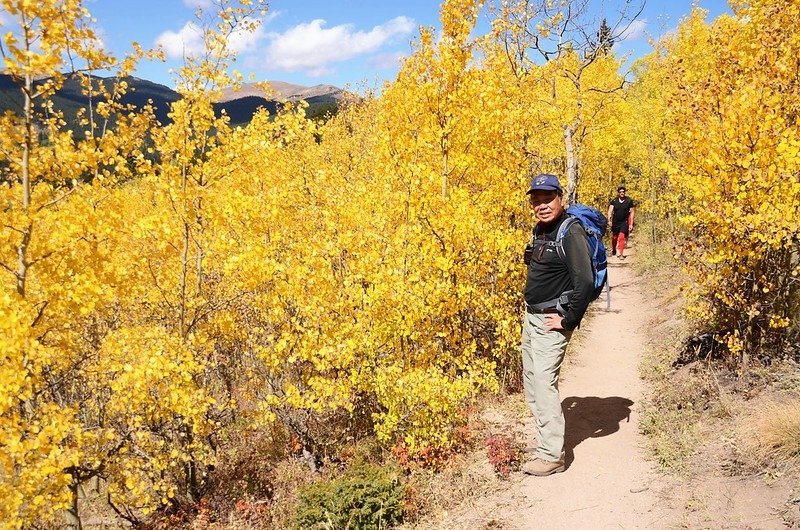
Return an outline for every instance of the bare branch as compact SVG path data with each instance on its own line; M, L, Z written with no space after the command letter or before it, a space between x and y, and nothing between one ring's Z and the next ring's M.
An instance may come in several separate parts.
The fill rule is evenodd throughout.
M61 201L67 197L75 191L78 187L73 187L67 192L60 196L48 202L37 208L36 212L39 212L46 208L47 208Z
M579 53L590 64L596 59L598 52L602 47L599 34L595 34L595 28L600 22L589 18L590 0L567 0L566 2L548 6L548 2L540 0L533 7L528 0L518 0L525 4L521 15L510 15L510 23L522 31L530 50L536 52L546 61L560 57L569 50ZM604 41L617 41L628 32L633 24L642 14L646 0L625 0L610 28L611 32ZM537 28L537 21L551 21L560 14L561 19L550 27L550 36L542 37ZM550 49L548 43L555 48Z
M4 227L19 233L24 235L25 233L25 231L17 228L10 225L4 225Z
M444 239L443 239L433 227L430 221L427 217L421 217L422 221L423 220L439 242L443 252L446 252L446 247Z
M152 262L148 258L147 262L149 271L153 280L154 285L159 292L161 294L162 298L169 308L173 308L174 306L167 297L166 292L162 289L156 276L155 272L152 267Z
M52 255L56 253L56 251L55 250L47 253L33 260L28 263L28 266L31 266L48 258Z
M191 332L195 326L207 316L219 309L226 306L243 297L249 293L242 292L230 298L221 300L215 303L207 303L198 311L192 319L187 328L187 333Z
M4 263L2 262L0 262L0 267L1 267L12 273L16 278L18 275L17 271L16 271Z
M621 17L617 20L612 29L611 40L616 41L627 33L633 23L637 20L644 10L645 4L644 0L642 0L636 13L632 16L628 18L628 10L631 6L633 0L627 0L625 7L622 12ZM624 28L618 30L624 22L625 24Z
M623 77L619 85L615 87L608 89L604 89L592 87L586 90L592 92L597 92L607 94L615 93L621 90L628 84L627 80Z
M22 159L20 158L14 157L12 152L9 151L4 148L0 148L0 152L5 156L6 160L7 160L12 163L17 165L21 165L22 163Z

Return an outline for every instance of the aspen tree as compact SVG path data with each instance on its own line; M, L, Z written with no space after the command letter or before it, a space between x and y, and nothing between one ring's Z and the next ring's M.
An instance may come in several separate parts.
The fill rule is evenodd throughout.
M110 504L131 521L165 504L174 503L177 485L188 483L172 468L207 454L208 412L213 401L197 386L205 366L195 358L196 339L175 341L156 320L149 326L139 308L145 276L130 252L130 195L135 186L119 188L116 184L151 171L145 145L153 124L152 108L137 110L118 102L127 89L125 80L138 58L152 54L134 46L134 53L120 62L103 52L90 26L90 16L78 0L33 3L5 1L2 6L18 23L4 37L2 49L7 73L19 84L22 103L21 113L2 116L3 202L0 262L14 284L2 292L4 325L3 351L6 358L0 426L3 446L0 491L4 498L0 520L14 528L49 520L66 507L67 525L80 528L79 497L83 483L96 476L105 480ZM79 77L90 105L70 123L49 100L67 79L66 69ZM116 69L114 81L108 89L88 74ZM233 18L243 11L225 11Z
M723 16L709 24L704 21L705 12L698 9L682 23L676 35L667 41L667 52L664 68L669 101L667 124L670 158L667 165L671 181L686 205L682 221L692 235L683 247L682 255L696 284L691 311L727 345L732 358L745 371L754 352L769 356L796 341L798 305L798 235L800 204L798 117L798 54L800 50L800 34L794 21L800 9L797 0L775 2L759 1L734 4L734 16Z
M102 240L114 231L113 220L99 220L94 210L104 193L104 180L112 174L130 174L131 160L141 160L141 134L149 125L148 115L119 119L115 131L80 131L67 129L63 114L53 107L50 97L64 84L68 73L93 83L85 73L115 67L123 77L141 54L137 53L119 63L102 50L91 27L89 15L78 0L48 1L34 3L5 0L2 8L13 20L0 45L6 72L19 88L21 112L3 115L0 156L3 164L3 232L0 263L13 279L14 289L2 289L4 322L9 326L4 345L8 375L4 380L0 427L3 449L3 467L0 471L0 495L4 496L0 517L10 528L30 524L41 517L49 519L64 507L68 526L80 527L77 503L78 487L88 476L79 469L85 450L72 376L82 369L85 361L78 322L96 306L109 300L102 283L108 271L97 261L109 250ZM109 93L95 108L101 114L120 105ZM123 84L116 84L115 95L125 92Z
M606 45L619 39L642 12L643 2L625 0L620 6L618 19L609 26L606 18L596 24L591 19L588 0L571 0L563 2L539 1L503 2L495 8L498 20L494 28L494 33L517 77L530 79L531 89L538 94L549 94L547 105L551 106L555 123L559 124L561 140L563 144L563 168L558 170L566 175L566 203L575 203L577 198L582 151L585 137L592 127L603 120L596 119L597 105L616 97L624 86L624 78L620 75L610 77L606 75L594 76L594 83L587 74L597 65L611 62L606 68L619 69L619 63ZM544 68L538 65L544 61Z

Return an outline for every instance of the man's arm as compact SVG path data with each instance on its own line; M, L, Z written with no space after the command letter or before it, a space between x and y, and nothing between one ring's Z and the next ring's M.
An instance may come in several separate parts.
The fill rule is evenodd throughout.
M629 232L633 230L634 222L635 210L635 206L631 206L628 218L628 224Z
M580 323L591 301L591 297L594 289L594 280L588 242L586 233L579 223L574 223L570 228L563 241L564 246L565 260L572 281L573 289L570 299L568 309L563 319L563 328L567 330L574 330Z
M611 204L609 204L609 206L607 214L607 219L609 223L613 223L613 219L612 217L614 208L613 207L613 203Z

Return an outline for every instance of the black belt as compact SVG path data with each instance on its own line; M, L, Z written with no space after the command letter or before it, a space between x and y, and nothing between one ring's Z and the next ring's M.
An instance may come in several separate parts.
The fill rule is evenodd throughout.
M542 309L537 309L530 306L526 305L526 312L533 314L554 314L558 313L557 307L553 307Z

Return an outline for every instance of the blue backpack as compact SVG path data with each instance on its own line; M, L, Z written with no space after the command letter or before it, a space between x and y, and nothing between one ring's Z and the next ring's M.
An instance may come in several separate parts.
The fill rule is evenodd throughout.
M607 281L607 255L603 240L608 224L606 217L598 210L589 206L581 204L575 204L565 211L571 218L563 223L557 235L559 256L564 260L564 251L561 242L569 227L575 222L579 222L586 232L588 241L594 281L594 289L592 300L596 299L602 291Z
M599 296L607 282L607 256L603 240L608 224L606 217L598 210L589 206L581 204L576 204L566 210L568 217L562 224L552 245L556 247L559 257L563 260L565 256L563 245L563 239L570 227L577 222L583 227L587 235L589 250L593 273L594 287L591 300L595 300ZM567 291L556 300L546 302L542 304L536 304L536 308L552 307L554 302L559 312L563 314L563 306L567 304L572 291Z

